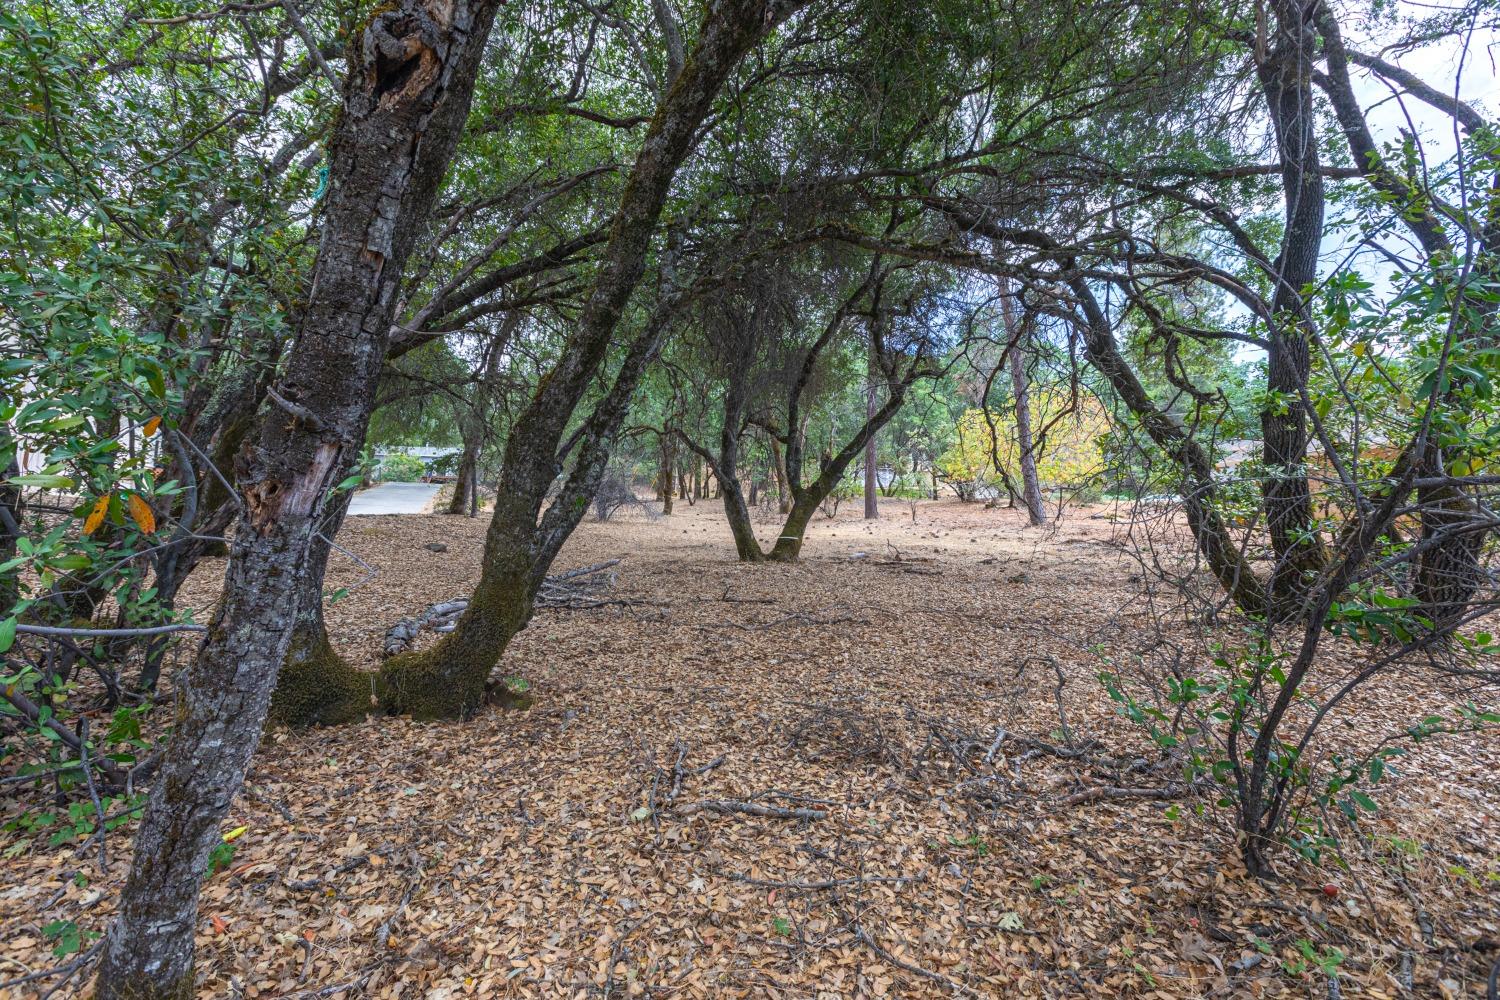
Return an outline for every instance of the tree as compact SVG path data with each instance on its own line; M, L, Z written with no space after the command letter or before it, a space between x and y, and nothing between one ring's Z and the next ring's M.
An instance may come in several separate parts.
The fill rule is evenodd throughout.
M1016 445L1018 450L1017 461L1021 472L1023 500L1031 526L1040 526L1046 522L1046 518L1037 466L1036 444L1034 439L1028 373L1028 332L1016 315L1017 309L1006 282L1002 282L999 290L1002 297L1002 312L1008 344L1009 357L1007 363L1011 380Z
M370 415L404 263L430 208L464 122L478 68L498 4L489 0L453 4L438 11L414 0L374 14L360 32L360 57L352 60L344 92L345 106L330 146L329 202L307 304L293 348L253 450L241 461L237 486L245 500L225 579L224 598L198 656L178 685L181 707L137 837L136 852L98 978L100 998L185 997L193 994L193 951L198 885L227 810L253 754L288 643L299 579L333 489L353 465Z
M725 295L703 326L711 331L724 385L717 451L683 434L683 441L709 466L721 486L727 519L741 561L796 561L809 521L876 433L899 411L914 383L935 373L929 363L937 337L915 303L925 290L917 280L906 303L891 303L898 281L877 255L869 260L862 280L850 290L839 289L821 325L804 324L792 303L797 297L787 271L778 276L758 271L740 292ZM862 418L850 439L835 450L832 440L817 475L804 482L805 426L804 408L810 406L809 391L822 369L838 356L848 322L857 315L863 317L862 351L886 389L886 400L873 412ZM757 540L740 483L740 445L746 428L753 421L784 447L785 477L792 504L771 551L764 551ZM799 336L809 327L813 340L804 344ZM766 288L780 284L779 293L767 296Z
M578 524L599 481L637 385L655 354L676 305L673 288L659 307L632 329L612 382L564 447L564 437L574 414L598 376L646 267L646 257L670 188L721 88L745 54L800 5L746 1L714 7L703 22L697 41L651 119L623 191L593 284L575 327L508 435L478 586L456 629L430 650L387 659L375 681L376 697L385 709L424 718L466 718L484 702L486 680L510 639L530 621L535 595L563 542ZM342 721L364 713L371 685L363 676L338 664L323 675L309 678L287 721ZM544 514L543 508L569 454L573 465Z

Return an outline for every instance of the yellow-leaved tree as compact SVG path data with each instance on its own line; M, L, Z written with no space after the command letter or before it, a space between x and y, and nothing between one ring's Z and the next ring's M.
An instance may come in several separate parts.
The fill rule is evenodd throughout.
M1031 399L1032 433L1038 444L1036 459L1038 476L1044 487L1074 490L1088 487L1098 479L1103 467L1102 440L1109 431L1107 412L1092 394L1080 393L1076 400L1063 390L1032 387ZM958 420L954 442L937 461L939 473L956 489L962 499L972 499L978 490L1001 481L995 458L1012 478L1019 475L1019 458L1014 411L1009 406L992 409L989 421L981 408L969 408Z

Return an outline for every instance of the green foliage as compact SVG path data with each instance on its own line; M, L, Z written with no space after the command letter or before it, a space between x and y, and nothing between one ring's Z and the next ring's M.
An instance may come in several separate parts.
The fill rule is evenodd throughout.
M420 480L426 471L426 466L422 459L402 453L394 453L383 458L376 468L375 475L378 480L393 482L414 482Z
M222 841L214 845L209 854L206 877L210 878L231 866L236 852L236 847L234 843Z
M80 928L74 920L58 920L46 924L42 929L43 936L53 943L52 955L60 959L82 951L85 943L101 936L100 932Z
M1380 808L1371 793L1393 773L1393 764L1412 746L1438 735L1474 733L1500 725L1500 714L1468 705L1460 706L1452 717L1428 716L1366 751L1352 755L1334 751L1320 757L1312 740L1323 713L1317 696L1305 690L1316 678L1305 676L1299 681L1282 651L1259 628L1243 648L1220 647L1210 663L1199 669L1175 668L1154 680L1142 661L1128 674L1116 663L1098 676L1121 715L1140 727L1159 748L1179 762L1186 782L1208 782L1217 792L1216 806L1233 811L1239 819L1273 817L1269 828L1256 828L1256 836L1277 837L1311 863L1341 862L1338 831L1328 824L1331 812L1354 824ZM1330 612L1325 628L1350 640L1385 645L1410 637L1414 621L1408 602L1371 595L1372 607L1352 602ZM1297 738L1282 735L1270 711L1282 694L1307 705L1314 722ZM1270 790L1257 790L1252 779L1258 767L1264 767ZM1257 737L1268 732L1275 735L1259 751ZM1139 695L1141 677L1147 678L1146 696ZM1162 708L1146 699L1160 697Z

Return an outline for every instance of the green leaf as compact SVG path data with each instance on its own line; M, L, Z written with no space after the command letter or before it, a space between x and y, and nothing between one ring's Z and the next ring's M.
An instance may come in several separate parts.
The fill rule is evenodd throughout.
M7 482L14 485L23 486L32 486L45 489L67 489L75 486L75 481L70 477L54 474L35 473L21 475L10 478Z
M18 618L13 616L0 622L0 654L8 651L14 642L18 624Z

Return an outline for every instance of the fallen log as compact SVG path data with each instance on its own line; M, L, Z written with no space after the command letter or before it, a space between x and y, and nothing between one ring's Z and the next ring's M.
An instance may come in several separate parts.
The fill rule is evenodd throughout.
M534 603L537 608L562 608L578 610L604 606L613 602L593 596L615 585L616 573L606 572L619 564L621 559L613 559L547 577L538 592ZM397 621L386 633L383 645L383 656L389 658L406 651L423 630L441 633L453 632L459 618L468 607L470 599L463 597L435 603L416 616Z

